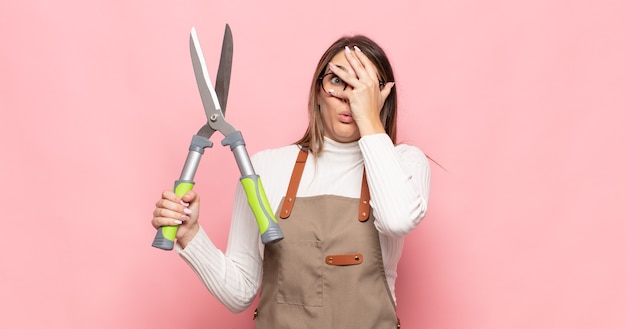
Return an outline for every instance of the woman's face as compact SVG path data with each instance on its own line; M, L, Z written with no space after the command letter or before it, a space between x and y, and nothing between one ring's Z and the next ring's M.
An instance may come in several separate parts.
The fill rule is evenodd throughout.
M318 93L318 102L320 106L321 115L324 131L324 136L338 142L344 143L356 141L360 138L359 130L351 115L350 106L348 102L342 99L330 95L321 88ZM346 58L344 53L340 52L331 59L331 62L338 66L347 70L352 71L349 63ZM330 73L329 68L323 74ZM348 84L347 88L351 88Z

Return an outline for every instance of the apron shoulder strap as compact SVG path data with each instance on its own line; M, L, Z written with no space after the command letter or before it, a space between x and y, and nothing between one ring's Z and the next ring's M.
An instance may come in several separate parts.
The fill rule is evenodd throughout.
M286 196L285 197L282 208L280 212L280 218L285 219L289 217L290 215L295 201L296 195L308 155L308 148L304 147L301 147L297 157L291 177Z
M279 216L282 219L287 219L290 215L294 205L298 188L309 152L307 147L301 147L296 160L287 191ZM371 207L370 206L370 196L369 189L366 177L365 168L363 170L363 174L360 199L359 204L358 220L364 222L368 220L370 216Z
M368 220L370 215L370 209L371 209L369 201L370 201L370 194L366 176L365 167L363 170L363 174L361 192L360 200L359 205L359 215L358 217L359 221L364 222Z

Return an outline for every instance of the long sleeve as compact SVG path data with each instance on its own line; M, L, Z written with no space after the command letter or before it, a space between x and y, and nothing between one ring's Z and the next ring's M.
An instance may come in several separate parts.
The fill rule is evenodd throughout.
M263 246L260 241L259 232L254 216L248 205L246 196L241 184L237 184L231 218L231 223L226 253L219 250L211 241L203 228L184 249L177 248L179 254L189 265L193 269L209 291L213 295L233 313L241 312L249 307L257 294L262 278L262 260ZM264 151L254 155L251 159L256 172L260 175L266 193L272 209L276 210L286 190L289 179L298 148L294 144L282 148ZM224 220L219 218L212 218L208 213L201 213L201 223Z
M430 167L424 154L415 147L403 144L394 146L390 138L385 134L376 134L362 137L358 142L363 155L371 197L371 204L376 221L376 227L382 234L397 237L404 237L414 229L426 213L429 194L430 176Z
M258 229L254 224L254 219L249 216L243 188L237 188L227 250L225 254L213 244L202 228L184 250L179 250L180 255L196 273L210 292L214 296L232 312L236 313L245 310L252 302L258 290L262 274L262 260L258 246L259 236ZM208 218L209 222L217 219Z
M428 161L423 152L416 147L402 144L394 146L390 138L385 134L379 134L362 137L359 142L369 185L373 215L376 219L375 225L378 229L385 272L389 288L395 301L395 284L397 277L397 268L403 249L404 237L415 228L426 214L430 183L430 169Z

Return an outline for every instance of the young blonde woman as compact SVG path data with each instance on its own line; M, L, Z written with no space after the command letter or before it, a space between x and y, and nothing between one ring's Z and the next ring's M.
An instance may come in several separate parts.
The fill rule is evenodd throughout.
M400 326L396 314L395 284L404 238L415 228L426 213L429 194L430 170L427 158L417 147L396 143L397 98L393 72L387 56L377 44L365 36L341 37L321 57L312 79L309 102L309 126L301 139L290 145L257 153L252 159L255 170L263 179L265 191L285 238L277 243L265 246L260 243L258 228L242 188L238 184L233 208L228 246L224 252L215 247L198 221L200 198L193 190L181 198L169 190L164 191L153 213L152 225L156 228L165 225L178 225L177 252L193 269L211 293L232 312L240 312L250 307L260 289L260 299L255 315L255 326L260 329L301 328L396 328Z

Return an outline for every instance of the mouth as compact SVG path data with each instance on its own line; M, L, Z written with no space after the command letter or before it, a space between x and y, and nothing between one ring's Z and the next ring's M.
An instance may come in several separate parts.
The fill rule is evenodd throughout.
M354 122L352 115L350 111L343 111L338 114L339 120L340 122L348 124Z

